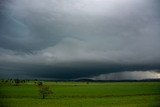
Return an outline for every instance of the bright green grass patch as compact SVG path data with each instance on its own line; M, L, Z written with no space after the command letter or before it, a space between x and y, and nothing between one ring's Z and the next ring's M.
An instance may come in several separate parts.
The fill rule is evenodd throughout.
M48 96L46 99L42 99L38 92L38 87L33 83L35 82L30 82L17 86L5 85L0 87L1 96L0 97L1 105L11 107L64 107L159 107L160 105L159 101L160 97L160 83L158 82L134 82L108 83L91 83L87 84L82 82L76 83L78 82L46 82L45 84L49 85L51 89L54 93L52 96Z

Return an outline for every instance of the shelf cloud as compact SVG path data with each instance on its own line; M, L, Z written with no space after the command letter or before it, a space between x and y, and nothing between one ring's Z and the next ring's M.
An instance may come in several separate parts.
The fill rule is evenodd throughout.
M160 29L160 17L159 10L160 12L159 0L149 1L151 0L122 0L120 1L114 0L61 0L2 0L0 2L0 70L1 78L5 77L10 78L18 78L22 77L27 78L45 78L68 79L96 76L101 74L114 73L128 71L135 71L139 73L141 71L160 70ZM129 73L126 75L134 75L133 73Z

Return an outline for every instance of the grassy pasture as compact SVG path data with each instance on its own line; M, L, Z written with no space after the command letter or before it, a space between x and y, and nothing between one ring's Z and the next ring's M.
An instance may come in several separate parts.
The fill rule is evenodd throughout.
M42 99L40 95L39 96L38 88L34 82L30 81L31 82L24 83L18 86L14 86L9 84L1 84L0 91L0 98L1 106L8 107L159 107L160 105L160 83L158 82L126 82L106 83L91 83L87 84L84 82L44 82L44 84L48 85L50 88L54 93L54 94L49 96L45 99Z

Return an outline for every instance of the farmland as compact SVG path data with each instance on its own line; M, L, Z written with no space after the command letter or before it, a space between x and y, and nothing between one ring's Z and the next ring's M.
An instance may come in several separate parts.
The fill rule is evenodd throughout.
M17 86L8 83L1 83L0 92L0 102L2 107L34 107L156 107L160 106L160 83L158 82L110 82L100 83L92 82L88 83L84 82L44 82L42 83L50 87L50 91L51 89L53 93L54 94L47 96L44 100L39 93L39 89L37 85L34 81L30 81L28 82L22 83Z

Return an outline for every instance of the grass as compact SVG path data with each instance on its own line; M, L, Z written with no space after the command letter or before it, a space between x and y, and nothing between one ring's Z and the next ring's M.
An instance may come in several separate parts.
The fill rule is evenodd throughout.
M45 99L42 99L40 95L39 96L38 88L35 84L35 83L31 81L20 85L21 86L5 85L1 85L0 89L1 95L0 97L1 105L7 107L60 107L159 107L160 105L159 100L160 102L160 83L158 82L127 82L107 83L91 83L87 84L82 82L57 82L59 83L53 82L45 82L50 88L54 93L53 95L49 96Z

